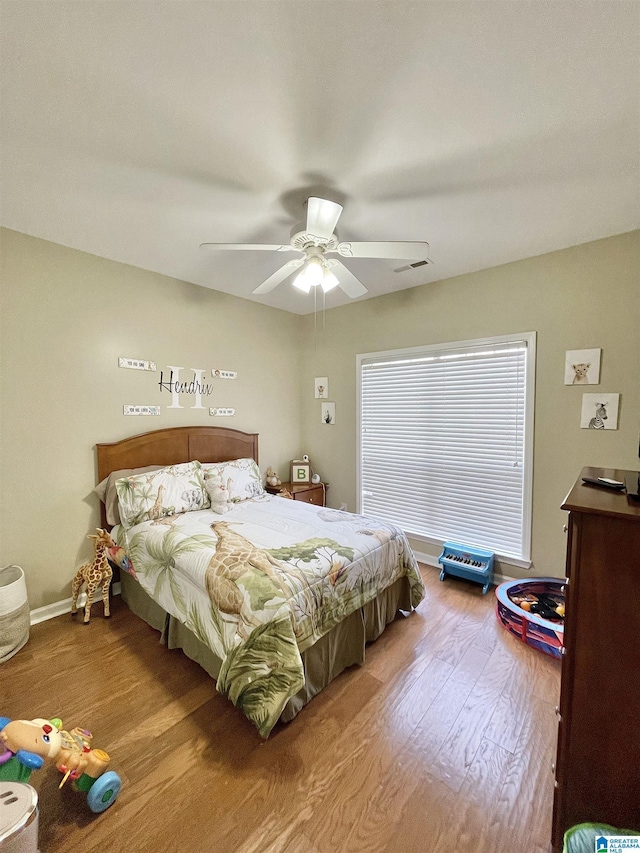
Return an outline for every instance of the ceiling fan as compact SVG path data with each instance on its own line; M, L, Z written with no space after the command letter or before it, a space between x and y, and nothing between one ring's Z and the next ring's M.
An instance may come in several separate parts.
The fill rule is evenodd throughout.
M338 285L350 298L357 298L369 291L339 259L327 257L332 253L348 258L401 259L415 261L428 261L429 244L425 242L340 242L335 229L343 208L339 203L311 196L307 202L307 214L306 227L301 231L299 225L293 229L289 245L268 244L201 243L200 248L214 251L229 250L293 252L303 255L289 261L253 290L253 294L266 294L299 269L299 271L292 284L308 294L313 287L320 286L325 293Z

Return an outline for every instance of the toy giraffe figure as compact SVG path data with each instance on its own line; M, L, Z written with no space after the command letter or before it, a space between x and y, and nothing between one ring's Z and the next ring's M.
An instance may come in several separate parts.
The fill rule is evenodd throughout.
M72 582L72 615L77 614L77 601L80 590L85 581L87 585L84 624L88 624L90 620L90 612L94 594L97 588L101 587L104 606L104 617L110 617L109 600L109 588L112 577L112 570L107 558L106 548L116 548L115 543L107 531L98 528L97 533L86 537L95 540L95 554L92 562L82 565L76 574Z

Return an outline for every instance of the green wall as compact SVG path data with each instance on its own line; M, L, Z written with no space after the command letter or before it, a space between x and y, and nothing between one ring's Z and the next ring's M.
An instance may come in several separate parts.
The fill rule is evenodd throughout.
M537 331L537 381L535 418L533 540L533 573L563 575L565 541L560 503L584 465L637 468L640 421L640 357L637 344L640 315L640 231L330 310L315 331L313 314L302 317L13 232L0 229L2 301L1 325L0 564L17 563L25 569L31 609L68 598L74 570L92 551L86 536L99 524L99 504L92 492L96 476L95 445L160 427L217 423L260 434L260 468L273 465L285 480L290 460L308 452L316 469L329 481L328 504L356 510L356 354L367 352L528 331ZM582 388L563 385L564 350L602 347L601 383L587 390L621 393L619 431L597 432L579 429ZM217 383L204 411L192 410L187 396L180 411L168 409L169 396L158 388L159 371L172 364L192 368L237 370L238 380ZM320 402L314 399L315 376L329 376L329 399L336 402L336 425L325 426L320 423ZM119 355L156 361L158 374L117 368ZM124 403L161 405L160 417L124 417ZM236 417L216 420L208 415L208 405L236 407ZM435 555L439 550L416 541L416 550ZM506 565L506 574L524 573Z
M322 476L330 482L329 501L334 507L345 501L349 510L356 511L356 354L523 332L537 331L532 552L533 565L529 573L563 575L566 543L562 527L567 518L559 507L584 465L638 468L640 418L640 232L636 231L572 248L329 310L315 335L313 315L303 318L305 353L303 385L303 434L306 450ZM621 393L618 431L594 431L579 428L583 392ZM589 386L564 386L565 350L602 347L601 384ZM320 420L320 402L313 399L315 376L329 377L329 399L336 401L336 424L326 427ZM413 546L423 553L437 556L439 549L416 541ZM506 565L503 573L517 576L527 573Z
M1 334L0 564L17 563L25 570L31 609L68 598L75 569L93 553L86 536L100 524L99 503L92 491L96 481L95 443L112 441L162 427L218 424L260 434L260 463L285 469L285 464L299 451L301 411L298 353L300 349L300 318L295 315L3 229L0 233L2 297ZM183 409L169 410L170 394L157 387L161 371L169 365L184 366L181 379L193 378L189 368L220 368L238 371L237 380L216 380L213 397L203 399L204 411L190 409L196 398L184 394ZM118 368L118 356L148 359L157 363L157 374ZM123 416L123 404L161 405L161 416ZM216 418L209 416L208 406L235 407L236 417Z

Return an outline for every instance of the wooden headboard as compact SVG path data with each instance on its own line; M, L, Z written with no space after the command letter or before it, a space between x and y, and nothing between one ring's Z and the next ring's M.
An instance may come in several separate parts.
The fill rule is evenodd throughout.
M167 428L141 434L112 443L97 444L98 483L114 471L151 465L169 465L197 460L201 462L221 462L241 458L253 458L258 464L258 434L251 434L228 428L213 426L194 426ZM106 519L103 505L101 519L104 527Z

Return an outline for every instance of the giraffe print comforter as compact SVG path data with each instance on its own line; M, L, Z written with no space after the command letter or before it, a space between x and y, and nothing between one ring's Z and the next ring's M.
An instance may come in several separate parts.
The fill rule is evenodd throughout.
M263 737L268 736L288 699L302 687L305 678L300 654L346 617L405 575L409 579L412 607L419 605L425 590L414 556L401 529L368 517L270 496L235 504L224 516L205 510L144 522L128 529L117 528L112 531L131 559L138 582L164 609L184 624L223 661L216 688L231 699L254 723Z

